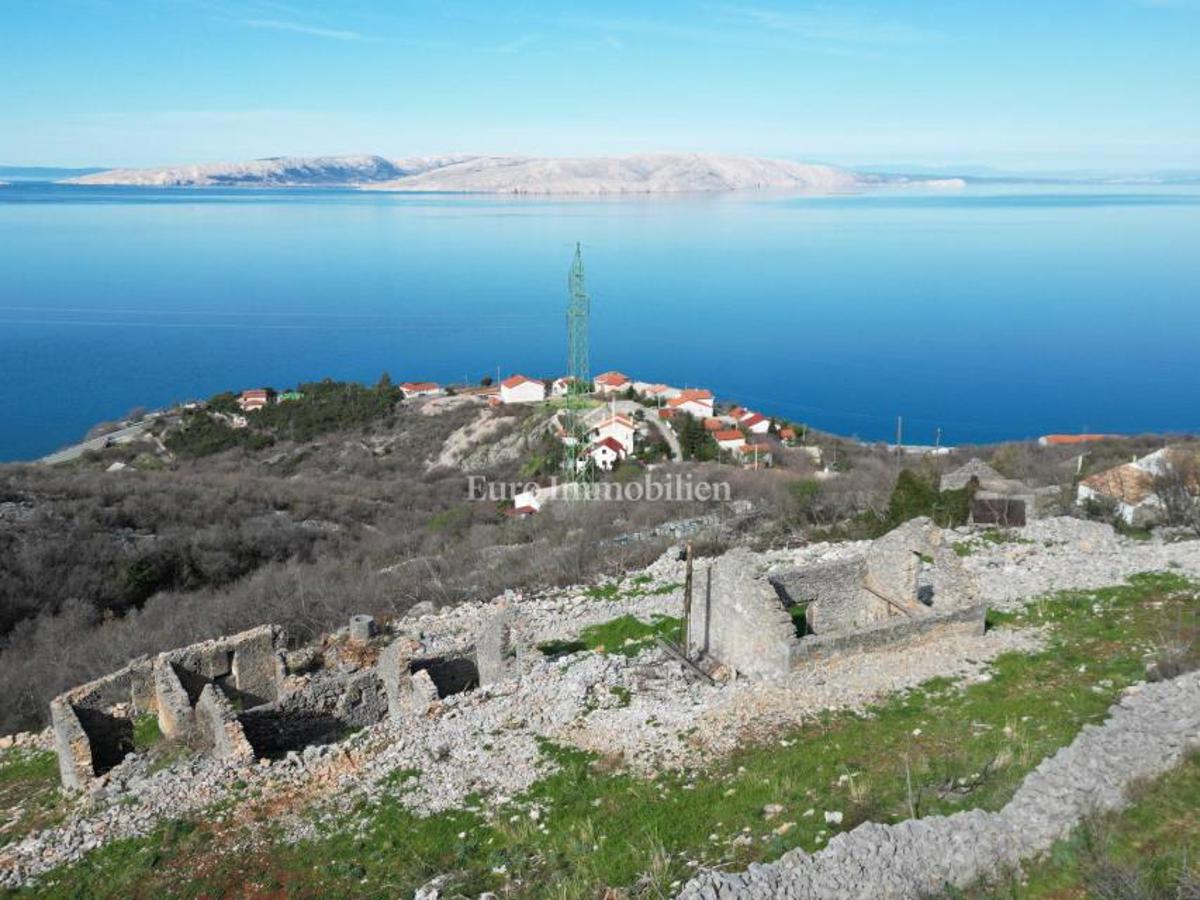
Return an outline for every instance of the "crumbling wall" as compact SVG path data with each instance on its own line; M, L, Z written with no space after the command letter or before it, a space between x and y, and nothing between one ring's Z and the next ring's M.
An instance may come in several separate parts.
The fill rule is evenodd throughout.
M411 711L412 692L411 675L409 667L412 651L412 642L404 637L391 643L381 651L376 666L376 673L383 686L387 703L387 712L390 719L394 721L401 719Z
M770 579L785 604L808 604L807 619L811 631L817 636L849 634L881 623L929 615L936 611L975 605L979 597L978 587L946 541L943 531L926 518L918 518L902 525L871 543L863 556L794 570L773 573Z
M235 635L213 639L161 654L155 661L156 666L172 666L192 705L197 701L206 683L217 683L235 703L246 709L278 699L282 672L279 654L282 648L282 632L276 625L263 625Z
M233 707L221 689L213 684L208 684L203 689L195 707L195 719L197 731L216 758L245 762L253 761L255 754Z
M905 643L940 638L955 634L982 635L986 626L986 606L979 605L954 609L947 612L909 618L898 618L872 625L856 631L829 635L814 635L805 637L792 649L791 668L853 652L866 652Z
M133 716L152 710L152 697L150 667L146 659L138 658L116 672L77 687L55 698L50 704L51 720L61 780L65 788L76 790L84 788L96 777L116 766L133 748Z
M872 609L882 603L879 599L866 593L863 588L866 572L865 559L850 559L833 561L795 570L773 573L768 580L776 589L781 600L788 606L805 605L808 630L816 634L832 634L845 633L860 627L864 608Z
M708 569L695 592L689 623L688 645L690 651L703 653L742 674L758 676L785 675L790 670L793 649L798 642L794 625L774 589L766 580L753 577L753 560L745 550L733 550L723 556Z
M479 684L483 686L517 677L520 671L519 646L514 630L514 614L512 610L504 610L486 622L476 639L475 650L475 660Z

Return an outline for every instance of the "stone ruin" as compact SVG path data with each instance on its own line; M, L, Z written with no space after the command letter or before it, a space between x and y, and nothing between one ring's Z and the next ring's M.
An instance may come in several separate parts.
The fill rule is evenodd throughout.
M940 530L924 517L907 523L871 543L863 555L756 576L754 558L744 551L731 551L699 576L688 629L688 654L723 665L741 675L766 677L784 675L809 662L841 654L951 633L982 634L987 608L979 602L979 589Z
M271 624L132 661L122 669L60 695L51 702L52 726L63 786L76 790L89 787L133 752L136 719L153 714L161 734L217 758L246 763L341 739L348 730L427 714L444 697L519 677L527 659L516 613L510 606L492 617L472 640L455 642L453 652L430 656L423 641L413 634L383 635L370 616L354 616L348 627L319 645L287 651L282 628ZM732 550L698 575L688 630L688 656L711 668L719 664L740 675L764 677L783 675L808 663L837 655L951 633L982 634L987 609L979 602L977 587L940 531L927 519L917 519L874 541L863 554L806 567L756 574L756 559L746 550Z
M63 786L71 790L86 789L133 753L136 719L153 714L161 734L217 758L246 762L336 740L350 730L425 712L441 698L515 676L519 660L512 641L511 613L505 611L487 624L472 647L457 655L423 656L421 642L409 636L382 638L371 616L354 616L339 640L327 641L324 646L287 651L281 627L268 625L135 660L118 671L63 693L50 703L53 734Z

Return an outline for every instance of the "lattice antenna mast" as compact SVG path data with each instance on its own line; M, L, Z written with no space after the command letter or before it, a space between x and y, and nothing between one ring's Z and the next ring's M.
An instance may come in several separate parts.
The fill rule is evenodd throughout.
M573 262L568 277L570 299L567 314L568 336L568 374L571 379L570 390L574 393L588 393L591 389L589 354L589 327L590 301L586 290L584 265L582 260L581 245L577 243Z

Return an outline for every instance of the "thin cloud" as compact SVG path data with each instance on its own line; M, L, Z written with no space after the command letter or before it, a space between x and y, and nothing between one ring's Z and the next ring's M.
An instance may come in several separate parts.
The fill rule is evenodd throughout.
M257 29L278 31L347 42L370 40L369 38L358 32L350 30L344 30L315 27L292 22L270 19L250 19L242 21L246 26Z
M791 35L812 41L851 45L893 46L920 43L940 37L940 33L863 14L819 7L797 10L782 10L760 7L728 6L720 8L721 15L729 23L761 28L769 31Z

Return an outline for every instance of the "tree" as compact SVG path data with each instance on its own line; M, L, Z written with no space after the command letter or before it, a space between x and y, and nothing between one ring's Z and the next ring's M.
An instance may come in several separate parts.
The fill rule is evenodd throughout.
M1163 461L1153 480L1153 492L1162 507L1164 524L1189 528L1200 535L1200 459L1195 454L1177 450L1167 449L1162 456Z
M487 387L493 385L493 378L489 375L485 375L480 379L479 384L483 387Z
M390 374L385 370L381 375L376 386L381 391L390 389L393 383Z

